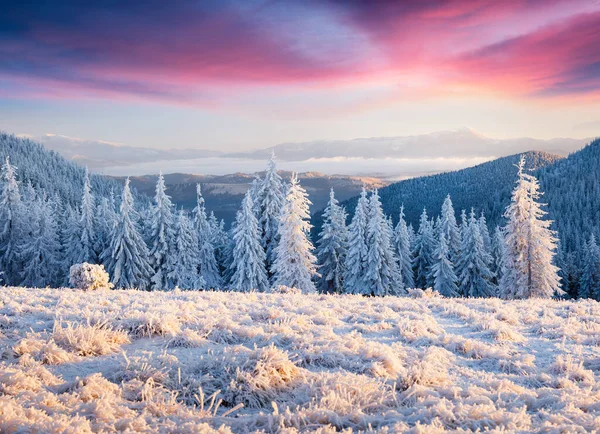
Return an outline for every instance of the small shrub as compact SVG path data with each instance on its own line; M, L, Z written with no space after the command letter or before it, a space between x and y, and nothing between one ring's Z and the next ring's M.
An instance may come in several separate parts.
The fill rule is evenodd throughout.
M441 297L440 293L430 288L425 289L425 290L417 288L413 288L411 289L407 289L407 293L409 297L414 298L437 298Z
M77 264L70 267L69 281L72 287L79 289L86 290L109 289L113 287L113 284L109 282L109 275L104 269L104 265L100 265L85 263Z

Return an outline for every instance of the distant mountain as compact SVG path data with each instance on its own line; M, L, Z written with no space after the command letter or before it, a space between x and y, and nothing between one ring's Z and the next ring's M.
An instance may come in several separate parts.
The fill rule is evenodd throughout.
M196 184L200 182L208 211L214 211L216 216L225 219L228 224L233 221L236 213L239 208L243 197L256 175L239 173L222 176L196 175L176 173L164 175L167 191L177 206L191 210L196 204ZM373 178L345 176L330 176L315 172L299 173L300 182L309 194L309 198L313 203L311 209L315 210L325 208L331 187L335 189L337 197L345 200L359 193L363 184L370 188L380 188L386 186L387 182ZM130 177L131 184L138 191L149 196L153 196L157 178L156 174L146 176ZM279 171L284 180L290 180L291 172ZM114 178L123 183L124 178Z
M580 139L560 138L545 140L528 138L506 139L492 139L469 128L461 128L456 130L436 132L428 134L392 137L359 138L351 140L317 141L298 143L285 143L264 149L247 152L225 154L226 157L241 157L257 159L266 159L273 151L281 161L299 161L318 158L404 158L408 159L429 158L469 158L501 156L524 152L533 149L564 155L583 147L591 139Z
M329 174L372 176L395 180L467 167L500 157L534 149L564 155L581 148L591 140L563 138L540 140L528 138L508 139L493 139L468 128L409 136L362 138L350 140L318 141L299 143L285 143L258 150L230 153L199 149L159 149L129 146L98 140L87 140L49 134L33 139L68 159L87 166L94 171L118 176L157 173L161 170L184 173L222 174L238 171L250 173L262 168L260 161L267 160L274 150L282 169L302 172L314 170Z
M57 152L67 159L88 167L93 170L117 166L127 166L134 163L140 163L177 160L213 157L222 154L218 151L212 151L197 149L167 149L167 150L130 146L98 140L90 140L74 138L60 135L48 134L38 137L29 137L33 140L42 144L48 149Z

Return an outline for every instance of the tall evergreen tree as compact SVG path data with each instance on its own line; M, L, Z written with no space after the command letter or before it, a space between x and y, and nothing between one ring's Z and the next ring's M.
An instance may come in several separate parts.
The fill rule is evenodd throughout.
M251 193L247 192L242 203L242 208L237 212L233 235L234 244L233 249L233 260L231 266L232 270L231 287L241 291L249 291L254 289L262 292L267 290L269 286L265 265L266 259L265 252L261 245L261 240L258 222L254 213L254 205L252 201Z
M404 288L414 288L414 277L413 273L411 248L409 231L404 216L404 207L402 206L400 210L399 220L396 226L394 236L394 242L395 252L401 273Z
M306 293L316 292L316 289L312 279L318 276L316 269L316 258L312 253L314 249L309 237L311 227L309 209L311 203L305 190L300 185L294 172L291 180L279 220L279 242L275 250L275 260L273 264L273 270L275 274L275 285L282 285L297 288Z
M460 291L463 296L470 297L488 297L496 295L496 288L492 283L493 275L489 268L491 261L491 257L484 247L483 239L480 232L480 225L472 208L470 215L468 226L464 229L461 248L461 254L457 267L460 284Z
M66 226L61 233L61 238L65 244L64 253L65 268L69 268L73 265L79 263L81 258L83 255L83 250L81 242L81 214L78 207L72 207L68 205L65 211L65 220ZM65 276L65 285L69 285L68 278L68 272Z
M368 199L366 190L364 186L356 206L353 218L348 228L348 245L344 275L344 286L345 292L357 294L362 293L365 286L367 254L368 254L367 239L366 239L368 219Z
M258 192L258 204L259 215L258 219L261 230L262 245L265 251L267 260L267 271L271 279L274 273L272 266L275 259L274 250L278 243L278 237L279 219L281 211L285 201L285 191L282 179L277 172L275 157L273 152L269 161L262 183Z
M169 196L166 193L166 188L163 175L160 172L157 182L155 191L154 204L151 213L151 229L149 241L151 246L150 255L150 264L154 270L151 279L153 290L167 290L172 289L174 285L169 276L174 268L175 230L173 212L173 206Z
M485 216L482 212L478 220L479 227L482 238L484 245L485 250L489 253L491 253L491 238L487 224L487 222Z
M113 229L110 249L104 253L103 263L107 265L107 269L116 288L132 288L147 289L150 283L150 279L154 272L149 263L149 254L148 249L138 229L137 220L138 215L134 208L133 199L130 188L129 178L127 178L123 191L119 217L117 223Z
M28 210L30 214L30 233L21 248L21 255L23 259L22 286L33 287L57 286L61 283L58 279L58 272L61 264L60 257L60 241L56 218L50 202L43 198L37 198L31 205Z
M543 195L539 188L539 183L535 177L525 172L525 160L523 156L518 166L518 179L511 198L511 203L504 214L508 222L505 228L506 253L505 258L505 271L501 281L501 297L509 299L519 299L535 297L551 297L555 294L562 294L558 269L553 263L557 240L555 232L549 228L553 222L542 218L547 214L537 201Z
M374 190L371 194L369 202L368 218L366 238L367 246L367 256L365 280L366 284L363 289L364 295L374 295L378 296L387 295L398 295L403 291L402 280L399 267L394 254L391 239L391 232L388 219L384 216L377 190Z
M19 248L25 229L23 225L25 223L24 206L22 202L19 187L16 177L16 167L10 163L9 157L6 157L5 163L2 167L1 172L2 187L0 193L0 252L2 256L1 267L4 283L15 284L20 280L19 272L21 269L19 258L20 253Z
M231 266L231 252L229 248L230 242L228 233L225 229L225 224L224 219L218 220L213 211L212 210L208 219L211 232L211 242L215 251L215 258L219 272L219 275L222 276L226 274L226 270Z
M492 261L490 266L490 270L494 276L493 281L495 285L498 285L502 277L504 268L505 247L505 243L504 236L500 227L496 226L491 242L491 253Z
M328 204L324 211L322 229L319 235L316 254L318 259L320 278L318 282L317 288L320 292L329 293L343 293L343 282L345 259L348 241L348 234L346 226L346 212L339 204L335 197L333 187L330 192L330 196Z
M595 236L592 234L586 245L585 253L583 258L582 271L580 279L580 283L579 298L592 298L600 301L600 249L597 244Z
M110 197L102 197L100 200L96 208L95 221L95 226L97 229L97 234L96 238L95 251L98 252L98 257L101 258L105 256L105 252L110 249L111 239L112 233L117 222L117 215L114 209L114 203L112 202Z
M215 250L212 242L213 236L211 227L207 217L200 184L197 184L197 205L194 209L196 231L198 235L199 251L199 264L198 269L205 282L207 288L215 289L221 287L222 283L215 256Z
M455 212L450 195L448 195L443 202L441 211L440 232L445 237L451 261L456 261L460 251L461 237L460 230L457 223Z
M173 258L172 262L172 266L167 277L174 286L184 289L188 289L195 290L204 288L206 285L204 280L198 271L199 253L198 235L193 224L184 211L179 211L176 220L175 244L171 254Z
M416 237L415 245L413 255L413 266L415 278L415 286L423 289L432 287L434 283L430 273L430 269L433 263L433 253L435 245L432 223L429 221L426 210L424 209L420 219L420 223L419 230Z
M457 285L458 279L454 271L454 266L449 257L450 253L448 247L446 239L446 235L442 231L438 243L433 255L434 262L431 268L431 272L434 283L432 288L442 295L448 297L455 297L459 295L459 289Z
M95 201L91 188L89 173L86 167L84 179L83 193L82 198L80 219L78 228L80 231L80 247L79 256L75 263L81 263L85 262L92 263L97 263L98 259L97 253L95 249L97 232L94 219L96 210Z

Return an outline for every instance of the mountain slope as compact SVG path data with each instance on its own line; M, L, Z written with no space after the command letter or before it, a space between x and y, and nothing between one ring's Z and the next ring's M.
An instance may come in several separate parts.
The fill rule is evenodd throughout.
M407 222L417 227L420 215L425 206L430 216L439 214L443 200L450 193L456 211L458 215L461 209L469 209L473 207L479 211L483 210L490 225L494 225L500 222L501 215L509 199L517 171L515 166L521 155L512 155L466 169L406 180L392 184L379 190L381 199L385 213L392 216L396 223L400 207L404 205ZM529 169L538 169L555 163L561 160L560 156L544 152L533 151L525 153ZM353 198L343 204L350 210L354 209L357 198Z
M557 230L561 245L560 257L556 260L564 270L563 276L567 284L566 290L574 297L578 292L579 277L582 270L582 255L585 251L585 243L592 233L600 239L600 139L595 139L582 149L564 158L541 152L526 152L528 166L539 180L544 195L541 201L547 204L548 218L554 221L552 228ZM444 197L450 193L457 215L464 209L469 210L472 206L478 212L483 211L490 227L504 224L503 213L510 200L510 195L517 178L517 170L514 166L520 156L514 155L463 170L402 181L381 189L380 194L385 212L397 221L400 206L404 203L407 220L417 229L419 216L425 206L430 217L439 215ZM355 208L356 197L344 203L350 212ZM314 221L319 224L320 214L314 217Z
M31 140L0 132L0 159L3 164L6 157L10 157L11 163L17 167L17 179L24 185L30 181L34 187L44 190L49 196L56 195L64 202L72 205L79 204L81 199L85 171L84 167L67 160L56 152L45 149L42 145ZM122 188L116 181L100 175L91 175L92 188L96 196L108 196L112 189L118 196Z

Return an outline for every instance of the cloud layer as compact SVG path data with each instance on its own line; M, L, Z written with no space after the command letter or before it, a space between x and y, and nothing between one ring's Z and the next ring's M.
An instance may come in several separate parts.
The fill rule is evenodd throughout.
M52 2L22 0L5 6L0 21L0 96L67 98L93 97L152 100L183 105L227 104L249 88L292 86L359 88L367 83L384 83L410 93L483 91L532 98L598 96L600 88L600 2L594 0L434 1L299 1L190 1L186 0L135 2L64 0Z

